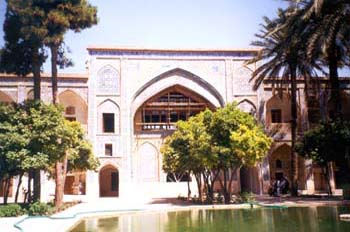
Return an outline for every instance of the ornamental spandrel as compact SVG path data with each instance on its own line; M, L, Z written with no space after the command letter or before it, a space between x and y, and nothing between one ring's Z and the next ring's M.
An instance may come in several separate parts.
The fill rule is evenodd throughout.
M98 92L102 94L116 94L119 92L118 88L119 76L118 71L111 67L105 67L107 68L103 68L98 74Z
M245 67L240 67L234 71L233 78L233 94L236 95L240 95L253 94L254 92L252 88L253 86L253 82L249 82L250 79L252 75L252 71L249 69Z

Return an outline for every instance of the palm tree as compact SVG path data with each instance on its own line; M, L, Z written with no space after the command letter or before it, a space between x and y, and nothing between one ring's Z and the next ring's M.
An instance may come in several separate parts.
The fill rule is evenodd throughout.
M305 22L313 21L313 25L312 30L309 31L309 36L306 41L308 41L307 51L309 60L322 60L327 67L329 74L331 94L331 101L334 112L334 114L329 116L333 119L337 119L342 118L342 107L340 97L340 88L338 72L339 67L349 63L349 52L350 46L349 42L350 28L348 21L350 17L350 0L317 0L307 1L293 0L290 2L300 2L300 5L303 9L304 13L303 17Z
M291 125L291 178L292 194L297 195L297 179L298 179L296 163L297 157L295 150L297 123L297 82L298 76L302 76L306 79L315 75L314 68L317 65L311 65L307 62L303 37L307 35L308 25L304 22L300 16L300 11L296 8L291 6L284 10L279 9L278 14L278 18L271 20L264 16L264 24L262 24L262 29L260 33L255 36L260 40L252 42L252 45L262 47L262 49L258 55L247 63L249 64L263 61L264 63L255 70L252 75L251 81L254 80L254 89L256 90L265 79L271 79L273 84L277 86L281 91L284 86L290 87L291 95L291 112L292 116Z

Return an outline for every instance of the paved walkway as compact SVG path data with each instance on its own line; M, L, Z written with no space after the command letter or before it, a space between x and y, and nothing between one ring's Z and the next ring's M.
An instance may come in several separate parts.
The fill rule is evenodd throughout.
M45 231L56 232L67 231L84 217L93 217L97 215L105 216L118 213L128 213L132 211L143 211L184 210L203 208L213 209L232 208L236 208L251 207L247 204L237 205L197 205L191 204L175 199L154 199L142 202L132 201L132 202L120 199L110 198L101 198L94 202L79 204L68 209L53 216L58 218L63 217L67 217L70 219L51 219L42 217L26 219L18 225L26 232L34 232ZM271 205L296 206L310 206L333 205L339 205L350 204L350 201L343 201L335 199L307 198L277 197L268 197L257 197L257 201L262 204ZM21 217L13 218L0 218L0 232L18 232L19 230L12 226L26 217L25 215ZM83 212L89 212L88 214L84 214Z

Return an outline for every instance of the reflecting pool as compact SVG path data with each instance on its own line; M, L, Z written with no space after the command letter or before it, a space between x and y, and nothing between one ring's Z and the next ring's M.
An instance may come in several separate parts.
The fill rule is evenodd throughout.
M230 231L265 232L297 231L304 232L316 231L319 232L339 231L350 232L350 222L343 221L339 220L339 214L350 212L350 207L290 207L292 208L278 209L267 208L247 209L213 210L197 210L170 212L144 213L126 214L110 218L90 218L82 221L70 232L91 232L95 231L104 232L118 231L127 232L137 232L141 231L150 232L222 232Z

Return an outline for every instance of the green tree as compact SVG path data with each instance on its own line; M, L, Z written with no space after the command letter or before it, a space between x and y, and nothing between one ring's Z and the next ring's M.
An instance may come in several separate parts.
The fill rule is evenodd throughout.
M40 100L41 90L41 80L40 73L42 65L46 58L43 47L43 40L47 34L47 30L41 25L44 18L44 12L40 9L32 5L36 2L33 0L6 0L7 5L4 23L3 27L5 35L5 44L0 61L1 70L6 72L24 76L30 73L30 70L33 74L34 88L34 99ZM41 186L40 179L40 172L37 171L31 174L34 178L34 197L36 200L40 199Z
M99 164L98 160L94 156L92 152L92 148L90 143L84 138L85 134L79 122L71 122L67 120L63 120L62 129L59 140L58 145L54 148L56 153L59 157L55 164L55 173L54 173L56 182L55 197L55 205L58 209L62 205L64 192L63 192L66 175L69 165L69 171L73 171L77 170L81 171L90 170L95 170L98 168ZM62 175L57 175L57 171L58 165L62 170Z
M26 132L23 126L20 113L17 111L15 106L9 105L11 106L0 104L0 184L3 180L5 184L4 193L4 204L7 204L7 199L8 199L10 183L12 178L19 175L19 183L20 183L25 170L23 168L23 162L24 158L28 155L28 151L26 148L28 141L28 136L26 136ZM18 189L17 187L15 202L17 202L18 194Z
M313 21L316 22L309 33L307 52L310 60L320 60L324 62L328 69L331 93L331 104L334 112L329 116L333 119L342 118L342 108L340 96L340 85L339 81L338 68L344 66L344 64L348 64L349 56L349 50L350 46L348 38L350 35L350 27L348 21L350 14L348 9L350 4L350 1L344 0L316 0L312 1L305 1L302 7L305 12L304 18L308 23Z
M350 14L348 9L350 4L349 0L288 0L295 9L300 12L299 17L304 23L308 25L308 35L301 40L306 46L307 57L309 62L321 62L324 69L324 73L328 73L330 82L331 102L330 100L333 113L330 116L332 120L342 118L342 106L340 96L340 86L338 72L338 68L348 66L350 44L348 38L350 35L350 28L348 21ZM301 34L296 33L295 36L299 36Z
M272 139L266 136L262 128L257 123L253 116L247 113L241 111L235 106L237 105L233 103L219 109L206 119L207 130L211 137L210 143L214 154L218 157L216 167L223 173L219 176L219 180L223 193L225 199L225 203L230 203L232 195L232 185L236 171L243 166L254 166L264 158L270 148L272 141Z
M48 31L43 41L43 43L50 49L51 55L51 65L52 87L52 95L53 103L57 104L58 91L57 66L59 65L62 67L72 64L65 58L64 47L64 36L67 31L70 30L77 32L97 24L97 8L92 6L85 0L58 0L52 1L41 0L34 2L33 7L41 9L44 13L45 17L43 18L42 25ZM64 164L60 162L56 164L56 186L58 186L56 193L56 206L62 205L62 201L64 188L65 172L61 173L61 170L64 170L67 165L66 160L63 160Z
M331 162L342 163L346 165L349 161L350 157L349 151L350 147L350 122L340 121L334 121L336 122L323 123L317 127L306 132L300 143L296 146L299 153L307 158L312 159L314 162L322 167L324 175L327 180L328 186L328 192L330 195L332 194L330 182L330 176L329 163ZM349 166L348 170L342 174L343 178L348 181L349 175Z
M47 33L46 29L42 27L41 23L43 19L43 11L37 8L33 8L33 0L6 0L7 5L4 23L3 27L4 31L5 46L2 53L1 62L1 70L10 73L14 73L18 75L26 75L31 72L33 73L34 87L34 99L40 99L40 75L41 67L46 58L43 49L43 39Z
M63 46L65 33L69 30L73 30L75 32L79 32L84 29L89 28L97 23L97 8L88 3L86 0L58 0L52 1L42 0L33 1L33 8L38 8L43 12L44 16L40 26L46 28L44 29L48 32L42 42L50 49L51 55L51 64L52 86L53 103L57 104L57 66L59 65L63 67L68 64L64 61L68 61L64 57L64 51Z
M213 188L209 181L211 178L211 171L214 163L215 157L212 156L210 142L210 137L206 131L206 128L204 124L204 116L212 113L208 110L205 111L193 117L192 117L187 121L179 121L177 124L177 130L170 136L166 140L161 150L164 157L163 160L163 170L167 172L176 173L184 173L193 174L196 179L199 197L200 201L203 201L203 185L205 184L208 192ZM204 177L204 184L202 182L202 177ZM190 189L187 194L190 195Z
M17 175L23 176L26 172L29 176L36 171L45 171L51 173L53 177L55 165L58 161L64 161L69 164L70 170L95 170L99 165L98 160L93 156L90 143L85 139L83 130L78 122L70 122L64 119L62 112L62 108L53 104L47 105L39 101L28 101L21 104L5 105L0 105L0 167L0 179L3 178L8 182L13 177ZM31 194L31 185L29 179L28 188L28 202L32 201ZM63 178L63 184L68 165L64 165L64 175L58 178Z
M214 194L214 183L219 180L225 199L225 203L230 203L232 195L232 183L234 179L235 172L242 166L253 166L265 156L273 140L266 136L261 127L257 125L255 120L252 116L237 109L235 104L229 104L225 107L221 108L214 112L207 110L190 118L188 121L181 121L177 123L177 131L167 138L161 150L164 157L163 162L163 169L168 172L187 172L195 175L200 200L203 201L203 189L206 190L206 198L207 202L212 202ZM223 178L219 175L223 173Z

